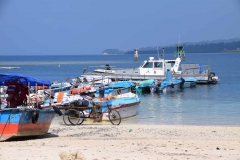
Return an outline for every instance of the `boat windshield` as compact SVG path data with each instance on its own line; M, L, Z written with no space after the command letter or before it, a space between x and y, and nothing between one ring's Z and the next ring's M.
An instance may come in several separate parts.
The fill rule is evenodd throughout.
M146 62L143 66L142 68L153 68L153 62Z
M162 68L162 62L154 62L154 68Z

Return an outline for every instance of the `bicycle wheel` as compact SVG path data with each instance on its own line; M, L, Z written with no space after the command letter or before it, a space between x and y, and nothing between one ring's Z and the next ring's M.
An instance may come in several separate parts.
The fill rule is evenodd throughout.
M80 119L78 123L78 125L81 125L83 122L85 117L84 112L80 110L79 112L80 118Z
M118 111L116 110L110 110L108 114L108 117L110 121L113 125L119 125L121 122L121 117Z
M75 125L79 124L80 121L82 117L81 118L80 112L74 109L69 109L68 112L68 118L69 122L73 125Z
M69 120L68 115L68 111L65 111L64 115L63 116L63 122L67 125L72 125Z

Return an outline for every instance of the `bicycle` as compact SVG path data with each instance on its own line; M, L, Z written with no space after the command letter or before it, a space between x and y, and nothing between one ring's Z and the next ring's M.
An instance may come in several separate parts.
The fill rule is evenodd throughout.
M104 114L106 115L107 113L107 116L110 122L114 125L119 125L121 122L121 117L118 111L109 107L112 105L107 104L107 106L105 107L101 107L103 106L96 104L98 103L93 103L93 107L77 106L73 105L75 104L70 104L70 106L66 108L66 107L64 108L66 113L63 116L63 120L66 125L81 125L85 119L89 118L90 119L94 119L94 121L98 121L98 122L102 121L103 116ZM102 109L105 108L105 110Z

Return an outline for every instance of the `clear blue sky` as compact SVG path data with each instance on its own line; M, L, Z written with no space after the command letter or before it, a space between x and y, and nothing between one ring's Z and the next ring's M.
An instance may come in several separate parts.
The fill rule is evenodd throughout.
M135 48L139 48L151 46L177 44L179 35L180 35L180 42L196 42L206 40L240 38L240 0L138 0L42 0L0 0L0 55L4 55L29 54L33 55L54 54L101 54L104 49L118 49L124 51L132 50Z

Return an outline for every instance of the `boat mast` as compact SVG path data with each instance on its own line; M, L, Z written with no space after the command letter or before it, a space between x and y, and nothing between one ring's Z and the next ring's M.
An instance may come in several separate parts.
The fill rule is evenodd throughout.
M162 48L163 52L163 59L164 57L164 48Z
M178 49L177 50L178 54L178 58L181 58L180 55L179 51L180 52L179 48L180 42L180 35L179 33L178 44L178 48L177 46Z
M160 51L158 50L163 50L163 54L161 55L161 59L165 58L164 57L164 48L162 48L159 46L157 46L158 55L158 59L160 59L159 54Z
M183 49L184 47L180 45L180 36L179 34L178 44L177 45L177 49L174 53L174 58L177 59L175 58L180 58L181 60L185 60L185 51Z

